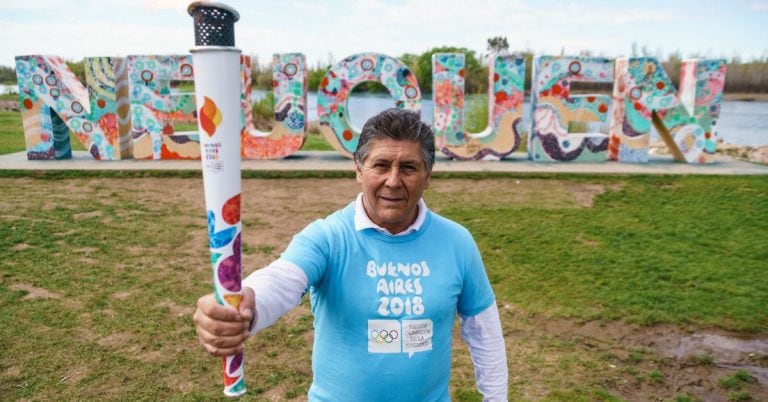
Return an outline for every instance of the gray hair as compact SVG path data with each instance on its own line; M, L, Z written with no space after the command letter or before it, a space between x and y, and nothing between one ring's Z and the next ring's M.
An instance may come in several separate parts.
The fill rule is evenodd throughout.
M373 142L378 139L387 138L400 141L404 140L417 142L420 146L423 162L427 172L431 172L435 159L435 137L431 127L421 121L419 113L414 111L395 108L385 110L368 120L363 126L357 147L353 155L355 163L361 166L367 157Z

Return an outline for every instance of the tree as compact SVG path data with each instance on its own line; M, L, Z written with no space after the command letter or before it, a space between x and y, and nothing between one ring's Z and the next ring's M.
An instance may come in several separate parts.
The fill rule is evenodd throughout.
M14 68L5 66L0 66L0 84L7 85L15 85L17 82L15 70Z
M432 92L432 55L436 53L464 53L465 57L465 91L468 93L478 93L484 91L486 87L487 75L487 68L484 68L479 61L474 51L465 48L449 47L438 47L430 50L420 55L417 61L417 68L414 72L421 88L422 92Z
M322 80L327 72L332 66L325 64L318 60L315 67L309 70L308 79L308 91L317 91Z
M71 60L65 62L66 64L74 74L82 83L86 83L85 73L85 69L84 60L75 61Z
M487 39L487 50L492 53L504 53L508 51L509 45L506 36L498 36L492 37Z
M259 63L258 70L256 70L256 74L252 76L252 85L256 88L266 90L271 92L272 88L273 76L273 67L274 63L271 58L267 64L263 65ZM252 66L253 69L253 63Z
M419 55L409 53L405 53L397 58L410 69L412 73L418 77L418 70L419 66L418 65Z

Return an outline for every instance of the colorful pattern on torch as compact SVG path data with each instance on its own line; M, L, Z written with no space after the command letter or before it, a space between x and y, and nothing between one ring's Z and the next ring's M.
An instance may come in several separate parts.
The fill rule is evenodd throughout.
M70 131L75 135L95 159L113 160L130 157L130 139L126 117L129 113L127 105L118 101L118 96L124 92L127 85L126 67L124 59L106 57L85 59L86 80L88 88L84 87L59 56L16 56L16 71L28 160L71 159Z
M184 56L128 56L128 61L134 154L135 159L199 159L199 133L175 134L173 122L195 123L196 119L194 93L171 93L171 81L193 81L192 59L190 55Z
M602 126L606 125L611 98L606 95L582 95L574 96L570 94L572 82L613 82L613 63L611 59L587 57L566 57L539 56L534 58L531 95L532 99L532 123L528 147L530 158L536 162L567 161L579 161L598 162L607 160L608 134L602 132Z
M609 153L609 159L630 163L648 163L651 122L676 159L690 163L711 163L714 159L714 154L717 143L716 124L719 114L726 71L725 60L697 60L684 62L681 67L681 90L679 95L657 59L648 57L638 58L624 58L616 60L616 78L613 95L613 113Z
M525 74L525 63L523 57L508 55L489 55L489 89L488 93L489 111L489 126L480 133L472 134L464 132L464 78L465 56L460 53L437 53L432 56L434 120L433 128L436 136L436 147L447 156L458 159L500 159L515 151L520 143L519 125L522 120L523 93Z
M241 107L244 113L243 117L242 144L242 157L252 159L280 159L291 155L300 149L304 142L306 135L307 111L307 76L306 61L304 55L299 53L275 54L273 58L273 93L275 101L275 126L270 133L259 131L253 126L251 93L252 89L251 68L251 59L247 56L241 56L241 79L244 90L241 95Z
M214 211L208 209L207 214L209 237L209 243L213 273L214 294L219 304L223 305L227 304L237 309L242 301L241 286L241 234L242 228L240 215L241 205L241 195L237 194L224 203L218 216ZM243 353L223 358L223 372L225 387L225 393L238 394L245 389L243 363Z
M318 91L317 111L320 122L320 130L331 145L344 156L351 158L358 142L360 133L352 126L349 116L347 103L350 93L355 86L365 81L375 81L384 85L394 99L397 108L420 111L421 105L421 95L417 80L408 67L397 59L378 53L362 53L347 57L332 67L321 81Z

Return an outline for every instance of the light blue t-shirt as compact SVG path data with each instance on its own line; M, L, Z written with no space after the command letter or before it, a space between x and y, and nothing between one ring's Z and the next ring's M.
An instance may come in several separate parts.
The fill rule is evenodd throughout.
M429 211L421 228L416 232L403 236L390 236L371 229L356 231L354 225L354 204L323 219L315 221L295 236L281 258L299 266L307 274L314 317L313 382L308 395L311 401L448 401L451 358L451 336L456 313L473 317L490 306L494 298L478 249L470 233L460 225Z

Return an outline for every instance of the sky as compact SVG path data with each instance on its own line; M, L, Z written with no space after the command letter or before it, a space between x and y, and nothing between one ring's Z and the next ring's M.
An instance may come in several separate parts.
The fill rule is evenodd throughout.
M487 39L496 36L506 36L511 52L530 50L537 54L560 55L577 55L582 51L611 58L632 55L633 43L638 51L665 58L675 51L683 57L738 57L743 61L768 57L768 0L646 0L642 1L472 0L320 0L225 0L226 4L238 10L240 18L236 25L236 44L245 54L256 55L263 64L275 53L301 52L311 66L328 64L360 52L375 52L397 57L406 53L420 54L434 47L445 46L464 47L486 55ZM186 54L194 45L193 21L186 11L189 1L181 0L0 0L0 65L14 66L16 55L40 54L57 55L69 60L79 60L84 57L150 54Z

